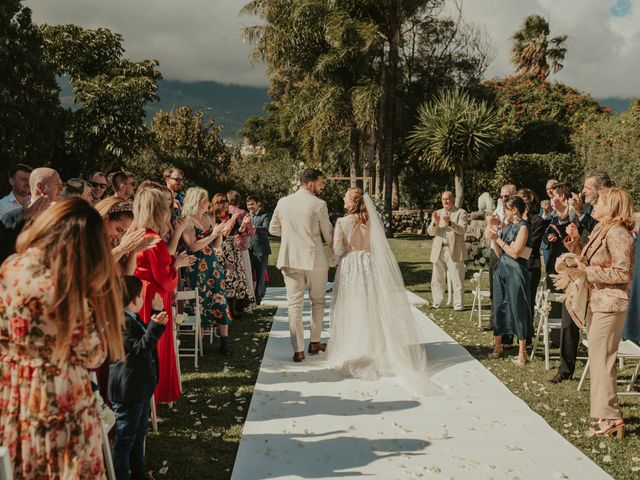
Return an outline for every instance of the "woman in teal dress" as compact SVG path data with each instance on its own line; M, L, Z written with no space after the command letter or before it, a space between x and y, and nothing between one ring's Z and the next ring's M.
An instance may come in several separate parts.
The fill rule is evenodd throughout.
M528 265L528 255L530 255L530 226L523 218L526 207L522 198L514 196L507 201L504 208L506 224L499 235L496 225L489 228L489 237L492 241L492 247L499 258L498 263L494 272L493 283L494 288L492 305L494 320L494 349L489 357L498 358L503 355L502 335L517 335L519 342L518 366L524 366L527 358L526 347L526 341L532 337L531 324L530 291Z
M222 354L229 355L228 329L231 319L231 314L227 303L224 271L214 252L213 243L222 233L226 225L222 223L217 225L212 216L207 213L210 203L207 191L198 187L187 189L181 214L182 217L188 217L188 224L181 239L187 248L189 253L196 257L196 261L192 266L187 268L186 283L185 287L189 289L197 289L201 308L202 325L208 328L212 323L217 325L221 341L220 350Z

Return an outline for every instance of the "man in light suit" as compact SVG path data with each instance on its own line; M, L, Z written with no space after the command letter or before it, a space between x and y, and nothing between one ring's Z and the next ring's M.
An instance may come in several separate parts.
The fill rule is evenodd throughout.
M305 286L308 286L312 309L311 334L308 353L315 354L326 350L326 344L320 342L323 324L325 292L328 275L328 262L324 252L322 238L327 244L332 245L333 229L329 219L326 203L317 197L325 188L325 178L323 172L317 169L303 169L300 178L300 187L297 192L279 200L272 217L269 227L269 234L281 237L281 244L276 267L282 271L287 292L288 312L291 340L294 352L293 360L298 363L304 360L304 348L303 311Z
M454 195L447 191L442 194L442 202L443 208L433 213L432 220L427 230L428 234L434 237L430 260L434 264L431 284L434 308L439 308L443 301L444 293L447 283L447 271L452 281L453 291L453 304L454 310L459 311L463 309L463 292L465 269L465 262L468 257L464 237L468 222L467 211L454 206Z

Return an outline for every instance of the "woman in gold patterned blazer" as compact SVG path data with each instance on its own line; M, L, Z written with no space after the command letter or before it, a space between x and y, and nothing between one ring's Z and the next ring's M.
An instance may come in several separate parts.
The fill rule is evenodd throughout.
M599 419L597 425L590 430L590 435L615 436L620 439L624 433L624 423L618 400L616 363L618 347L621 339L628 302L634 259L634 242L632 236L634 221L632 202L628 193L620 188L608 188L600 190L599 198L592 215L599 222L591 234L585 246L580 245L579 235L574 225L567 230L569 237L565 243L571 252L581 255L578 269L585 272L589 288L589 299L587 309L587 325L588 351L591 377L590 390L591 417Z

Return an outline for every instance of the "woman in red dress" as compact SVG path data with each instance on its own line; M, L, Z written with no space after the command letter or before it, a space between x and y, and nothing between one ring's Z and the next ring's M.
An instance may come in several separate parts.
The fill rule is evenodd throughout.
M171 213L163 193L154 189L146 189L138 192L133 202L134 222L131 228L144 228L146 232L145 237L161 238L157 244L137 254L135 276L143 281L143 306L139 314L145 323L149 322L151 315L151 304L156 293L162 297L164 308L169 318L165 331L157 344L159 363L159 379L155 394L155 402L175 402L180 396L180 384L178 376L173 333L173 315L172 302L178 279L177 269L190 265L196 260L184 253L174 257L170 254L167 244L162 238L170 229ZM177 224L173 234L180 236L186 226L185 222Z

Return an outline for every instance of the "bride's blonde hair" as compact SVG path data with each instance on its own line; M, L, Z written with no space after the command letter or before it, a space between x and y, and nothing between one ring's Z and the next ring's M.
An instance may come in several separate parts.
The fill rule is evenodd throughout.
M369 215L365 204L364 197L364 193L362 189L355 187L357 188L351 188L347 191L347 195L354 204L346 211L347 215L355 215L357 223L363 224L367 223L369 219Z

